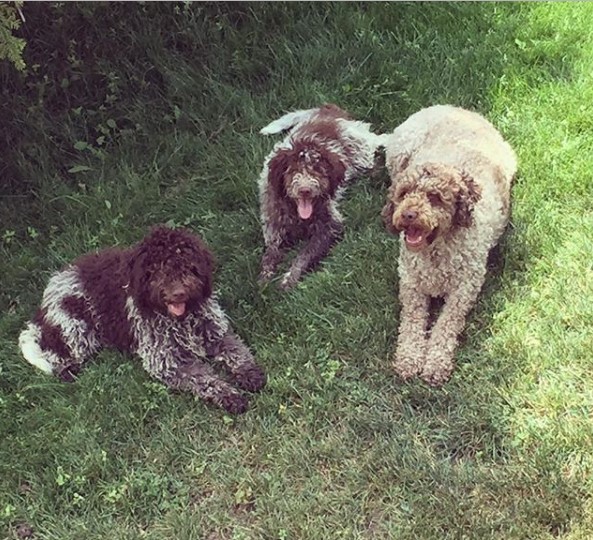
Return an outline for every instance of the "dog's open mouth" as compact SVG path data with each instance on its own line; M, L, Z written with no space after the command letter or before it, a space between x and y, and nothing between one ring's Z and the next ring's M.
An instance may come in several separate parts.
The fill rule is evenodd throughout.
M180 302L178 303L168 303L167 306L168 312L172 315L176 317L180 317L184 315L186 310L186 303L184 302Z
M313 212L313 202L311 198L297 198L297 210L300 218L304 220L308 220L311 216Z
M408 246L413 248L421 246L425 241L426 237L425 232L421 229L413 227L405 229L405 241Z
M404 236L406 247L411 250L418 250L430 244L436 237L437 232L436 229L427 233L425 230L417 227L409 227L405 229Z

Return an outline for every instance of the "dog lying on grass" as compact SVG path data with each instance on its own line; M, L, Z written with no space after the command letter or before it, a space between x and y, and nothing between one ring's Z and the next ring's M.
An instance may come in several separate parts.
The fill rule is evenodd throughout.
M261 134L274 134L289 130L285 139L276 144L266 159L259 181L261 214L265 247L261 265L260 283L271 280L286 251L301 241L305 242L280 284L280 288L286 290L295 286L304 273L316 266L329 252L333 245L341 239L344 230L343 219L338 210L338 203L349 180L358 175L373 169L376 148L382 143L382 137L371 132L369 124L352 120L348 114L337 106L330 104L317 108L288 113L261 130Z
M139 244L129 249L110 249L83 256L52 276L44 292L40 309L19 338L20 348L27 361L44 371L68 381L103 347L111 347L127 353L138 354L147 372L173 389L188 390L206 401L221 407L230 413L242 413L247 409L248 399L236 388L217 374L210 363L227 371L232 382L242 389L251 392L259 390L265 385L266 377L243 342L232 330L226 317L212 293L213 257L201 239L185 230L157 227Z
M395 370L404 380L419 374L430 385L440 386L448 379L454 367L454 355L458 338L464 327L467 315L475 303L485 278L489 251L498 241L509 219L511 183L518 169L515 153L493 126L479 114L450 106L433 106L417 112L397 128L386 142L386 163L392 182L382 215L388 230L395 235L401 233L399 263L401 313L397 349L395 356ZM428 331L430 297L443 297L446 302L432 329Z

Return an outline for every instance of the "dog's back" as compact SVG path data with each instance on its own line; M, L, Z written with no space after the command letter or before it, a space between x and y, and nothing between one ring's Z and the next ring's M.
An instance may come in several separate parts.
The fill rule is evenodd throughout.
M260 134L268 135L281 133L288 130L292 130L306 123L322 121L323 122L334 122L338 119L351 119L350 115L339 107L333 104L325 104L324 106L303 110L298 110L287 113L269 124L260 130Z
M388 141L386 155L387 161L392 160L401 153L403 148L408 155L406 162L408 166L431 162L437 162L452 165L465 170L487 189L486 183L491 183L504 207L508 209L511 183L517 169L517 159L514 151L498 131L488 120L477 113L449 105L438 105L423 109L414 114L394 130Z

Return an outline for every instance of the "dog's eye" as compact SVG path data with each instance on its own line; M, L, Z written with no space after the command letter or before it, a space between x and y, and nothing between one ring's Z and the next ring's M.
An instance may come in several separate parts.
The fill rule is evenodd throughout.
M430 203L434 206L438 206L443 204L443 201L440 195L436 193L428 193L427 196Z
M400 200L404 199L408 194L409 192L410 191L406 189L402 189L397 193L397 197L396 198Z

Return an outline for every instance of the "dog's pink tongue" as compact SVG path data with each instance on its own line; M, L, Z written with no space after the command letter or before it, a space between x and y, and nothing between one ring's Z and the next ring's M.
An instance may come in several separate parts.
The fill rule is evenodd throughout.
M301 218L305 220L309 219L312 216L313 208L312 199L300 198L297 203L298 213Z
M185 313L186 305L185 303L168 303L167 306L169 313L177 317L181 316Z

